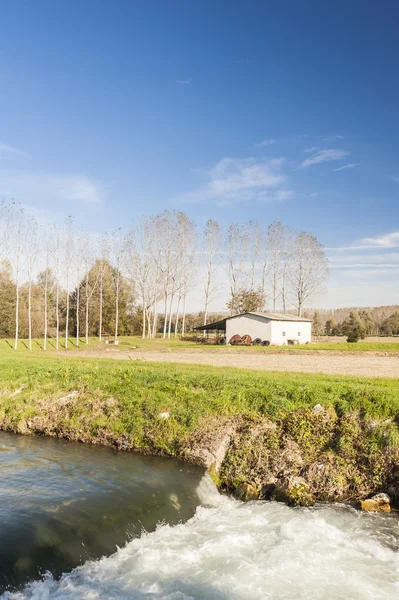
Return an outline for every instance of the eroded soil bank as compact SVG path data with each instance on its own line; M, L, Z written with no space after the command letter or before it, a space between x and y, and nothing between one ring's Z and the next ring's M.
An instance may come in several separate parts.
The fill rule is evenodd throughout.
M171 416L168 412L160 413L151 427L146 428L141 441L128 434L112 432L106 425L107 420L118 417L119 412L118 401L111 399L83 403L77 390L51 403L40 401L38 414L16 421L3 415L0 421L0 429L26 435L44 435L86 443L110 446L122 451L132 451L149 454L174 456L207 468L219 488L243 500L262 499L277 499L293 505L313 505L316 501L337 502L358 502L382 491L389 495L392 507L399 507L399 448L396 437L396 425L391 419L377 420L356 412L339 414L336 410L317 405L311 409L298 409L276 419L258 415L237 415L230 417L220 417L213 415L202 417L189 436L176 438L170 425ZM104 427L93 429L93 420L98 421L99 415L104 418Z
M172 456L205 466L220 488L243 499L274 498L301 505L311 504L315 501L336 501L357 502L382 491L390 496L392 506L399 505L399 381L387 379L363 379L287 373L257 373L249 371L185 365L127 363L114 361L39 360L11 361L0 363L0 429L25 434L44 435L150 454Z

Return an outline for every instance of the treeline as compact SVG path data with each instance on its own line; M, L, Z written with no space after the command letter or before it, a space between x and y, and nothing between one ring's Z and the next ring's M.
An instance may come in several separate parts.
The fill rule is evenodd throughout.
M349 325L355 323L361 334L369 336L373 335L377 336L381 335L386 336L399 335L399 305L387 305L389 306L371 307L358 307L324 310L310 310L306 311L306 316L313 319L313 334L334 336L347 335Z
M305 302L321 289L328 276L328 264L323 248L315 236L306 232L297 232L277 222L264 229L255 221L231 225L224 231L216 221L209 220L201 232L185 213L178 211L167 211L133 221L127 231L117 230L99 235L77 230L70 216L62 226L52 225L42 226L17 203L1 202L0 210L0 336L14 335L16 349L20 336L27 337L31 348L33 337L42 336L45 349L49 335L54 337L57 349L62 334L66 347L71 336L75 336L77 345L81 337L113 335L138 333L138 322L142 337L184 335L187 330L187 300L190 292L200 295L203 306L203 325L208 322L210 306L219 297L228 295L230 312L237 312L244 299L250 298L258 310L271 306L272 311L294 309L301 315Z

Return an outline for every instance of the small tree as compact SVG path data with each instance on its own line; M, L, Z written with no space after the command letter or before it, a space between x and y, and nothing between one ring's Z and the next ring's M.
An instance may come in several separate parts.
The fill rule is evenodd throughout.
M335 335L336 325L336 323L334 317L331 317L333 318L327 320L325 324L325 331L326 335Z
M229 309L234 313L239 314L247 312L252 312L261 311L264 306L265 300L261 290L242 290L237 293L231 297L230 301L228 302L227 307Z
M313 315L313 324L312 326L314 335L322 335L323 331L323 329L320 314L318 311L315 311Z
M347 336L347 342L356 343L361 339L364 339L366 334L366 328L364 323L359 314L355 312L351 312L349 316L344 321L341 328L343 334Z

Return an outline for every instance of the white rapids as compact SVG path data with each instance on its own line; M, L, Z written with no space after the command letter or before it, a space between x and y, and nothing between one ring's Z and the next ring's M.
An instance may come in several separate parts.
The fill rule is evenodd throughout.
M190 521L176 526L159 525L156 531L133 540L110 557L84 564L56 580L50 577L27 585L23 591L3 594L3 600L196 600L369 600L393 600L399 598L398 520L394 517L362 514L346 507L321 507L314 509L293 509L278 503L242 503L219 495L205 477L197 491L203 504Z

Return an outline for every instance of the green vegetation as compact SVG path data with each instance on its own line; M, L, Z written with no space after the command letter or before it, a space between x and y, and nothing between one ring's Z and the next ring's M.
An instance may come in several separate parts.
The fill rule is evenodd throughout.
M239 346L221 346L197 343L194 338L186 338L182 340L180 337L144 339L138 336L119 336L119 346L107 346L103 341L99 342L98 338L90 337L88 346L85 342L84 337L80 338L79 348L74 337L69 339L68 353L78 351L84 354L85 350L102 352L112 348L113 354L131 352L143 350L147 351L178 352L191 351L210 352L249 353L296 353L317 351L356 352L399 353L399 337L397 342L370 342L366 341L356 344L344 342L328 343L316 343L292 346L251 346L247 347ZM0 358L9 358L15 356L31 356L39 358L47 354L55 353L55 341L51 337L47 341L47 352L43 352L43 340L39 338L33 340L33 350L29 352L27 340L21 340L17 351L13 351L13 339L0 339ZM60 349L56 356L63 356L67 353L64 348L64 338L60 338L59 345Z
M283 472L287 475L306 476L310 496L323 499L354 498L379 490L387 483L399 458L399 381L392 379L361 379L350 377L287 373L267 373L205 366L146 363L72 357L65 354L62 359L43 353L41 357L27 353L13 353L11 358L0 359L0 428L21 433L43 434L152 453L158 453L196 460L228 430L230 445L219 473L211 463L210 470L221 487L233 492L250 483L256 491ZM313 410L318 403L322 407L320 413Z
M28 415L39 414L44 404L49 407L59 398L74 390L79 391L79 411L86 411L92 422L94 436L100 425L88 407L90 402L103 402L111 397L118 401L118 417L105 420L111 431L132 434L141 444L144 424L152 428L159 412L168 411L171 417L162 427L177 427L181 432L189 433L201 417L208 415L230 415L245 414L266 415L276 418L300 408L308 408L320 403L341 413L359 411L370 417L395 418L399 415L399 381L392 379L373 379L294 373L267 373L205 366L147 363L130 363L108 360L65 358L61 360L47 356L42 360L33 357L28 361L17 358L0 361L0 385L1 391L0 418L2 422L10 418L15 422ZM20 386L26 386L20 393L10 397Z

